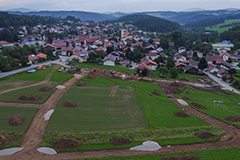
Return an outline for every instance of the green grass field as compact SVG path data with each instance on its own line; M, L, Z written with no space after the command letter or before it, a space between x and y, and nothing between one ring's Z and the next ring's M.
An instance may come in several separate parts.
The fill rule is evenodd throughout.
M179 98L186 96L193 100L195 102L201 104L207 108L206 110L202 109L199 109L203 112L212 116L220 119L224 121L225 121L227 120L223 119L231 115L236 116L240 116L240 111L239 113L240 106L236 104L240 102L239 95L236 94L232 95L228 95L221 93L215 94L208 92L197 90L190 88L188 88L188 90L189 94L184 94L174 95L177 96ZM223 101L223 104L221 104L213 103L214 100L219 101ZM186 101L190 104L192 102L190 101ZM233 123L228 121L226 122ZM237 124L239 123L234 123Z
M240 148L229 148L225 149L207 150L201 151L187 152L183 153L171 154L153 155L136 156L126 157L115 157L101 158L97 158L93 160L160 160L164 157L166 157L178 155L186 155L193 154L199 157L200 159L201 160L238 160L240 156Z
M221 33L233 27L234 27L234 22L235 23L236 23L240 22L240 19L234 19L232 20L225 20L225 23L218 24L211 28L212 27L206 27L206 30L213 31L217 31L215 32ZM228 24L233 24L232 26L225 27L221 27L221 26L226 25L230 25Z

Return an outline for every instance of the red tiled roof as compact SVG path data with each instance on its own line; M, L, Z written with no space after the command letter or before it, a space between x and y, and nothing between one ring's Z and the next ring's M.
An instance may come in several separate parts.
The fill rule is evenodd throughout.
M160 42L160 39L153 39L154 42Z
M147 65L152 64L153 65L157 65L158 67L158 64L157 63L153 61L148 59L148 60L141 62Z
M138 63L138 68L142 70L142 69L146 68L151 71L150 67L143 63L139 64Z
M37 55L32 54L28 56L28 59L32 61L38 59L40 57L35 56Z
M44 58L47 59L47 55L43 53L38 53L40 54L35 55L40 58Z
M55 47L66 47L67 46L66 42L62 42L58 43L55 43Z
M50 47L55 48L55 46L50 44L45 44L47 45L43 46L43 48Z
M229 57L230 57L230 54L226 52L225 52L221 54L221 56L226 55Z
M209 61L215 61L217 65L218 64L221 64L223 61L223 57L221 56L206 56L206 60Z
M214 66L210 65L208 65L207 70L210 71L215 68Z

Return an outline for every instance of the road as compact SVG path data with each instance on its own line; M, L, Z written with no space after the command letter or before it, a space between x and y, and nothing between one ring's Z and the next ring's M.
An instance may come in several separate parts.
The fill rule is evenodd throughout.
M238 94L240 94L240 91L239 91L232 87L228 84L223 81L222 79L215 76L208 72L203 72L210 77L212 79L218 83L218 84L222 86L222 89L232 91Z

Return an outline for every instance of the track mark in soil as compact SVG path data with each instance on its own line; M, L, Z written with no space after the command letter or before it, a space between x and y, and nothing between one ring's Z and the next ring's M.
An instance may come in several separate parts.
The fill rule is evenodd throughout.
M118 88L120 87L118 86L114 86L111 91L109 95L109 97L114 97L116 93Z

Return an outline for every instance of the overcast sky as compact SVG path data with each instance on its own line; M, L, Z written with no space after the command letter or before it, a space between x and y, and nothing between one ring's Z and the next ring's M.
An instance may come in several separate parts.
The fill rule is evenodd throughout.
M154 11L182 11L193 8L198 8L212 10L230 8L240 8L240 0L0 0L0 9L3 10L18 8L27 8L37 10L49 10L53 11L60 10L76 10L81 11L102 12L102 13L109 12L119 12L117 11L126 12L131 12Z

